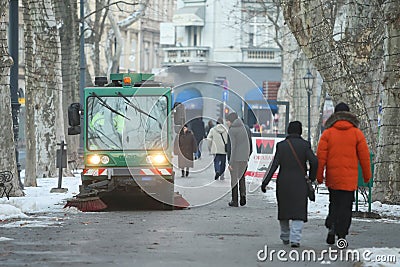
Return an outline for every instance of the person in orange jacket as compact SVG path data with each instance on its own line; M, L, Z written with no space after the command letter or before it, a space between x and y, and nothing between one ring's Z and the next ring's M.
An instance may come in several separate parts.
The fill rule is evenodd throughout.
M334 112L328 119L325 124L326 129L321 136L318 144L317 153L318 163L317 176L317 180L320 185L325 178L325 183L329 191L329 212L324 225L329 229L326 241L329 244L335 244L335 234L340 239L345 239L351 224L352 212L352 206L354 199L354 194L358 187L358 162L360 162L365 183L368 183L372 176L370 162L370 155L365 136L359 128L359 121L354 114L351 113L347 104L342 102L335 106Z

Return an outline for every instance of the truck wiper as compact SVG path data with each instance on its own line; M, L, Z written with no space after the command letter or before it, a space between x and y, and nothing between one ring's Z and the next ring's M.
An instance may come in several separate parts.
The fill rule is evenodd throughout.
M94 92L90 93L97 98L100 102L101 105L108 109L112 112L125 118L126 119L130 120L130 119L121 113L114 109L110 106L102 99L96 94Z
M117 92L117 95L123 98L129 106L133 107L134 109L140 113L141 113L151 118L157 122L160 129L162 129L161 123L153 116L149 114L133 104L129 99L120 92Z

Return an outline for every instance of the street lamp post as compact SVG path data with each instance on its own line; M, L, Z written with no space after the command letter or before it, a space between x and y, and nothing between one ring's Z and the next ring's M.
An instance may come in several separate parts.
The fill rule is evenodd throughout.
M309 68L307 72L307 73L303 78L303 79L307 93L308 99L308 141L311 142L311 125L310 110L311 108L310 103L313 86L314 81L314 77L311 73Z
M84 34L85 30L84 19L85 21L84 4L84 0L80 0L80 51L79 49L80 57L80 80L79 89L80 103L82 108L84 104L84 91L86 80L86 70L85 45ZM79 149L82 150L84 145L83 142L83 134L80 134L79 141ZM83 123L81 120L81 133L83 133L84 132L83 127Z
M19 46L19 17L18 0L11 0L9 7L9 20L8 45L10 54L13 59L13 64L10 69L10 84L11 102L12 114L13 128L15 147L15 152L18 176L20 186L23 190L23 185L21 181L21 177L20 175L21 169L21 165L19 161L19 151L18 147L19 131L19 118L20 106L18 98L18 92L19 88L18 84L19 64L18 52Z

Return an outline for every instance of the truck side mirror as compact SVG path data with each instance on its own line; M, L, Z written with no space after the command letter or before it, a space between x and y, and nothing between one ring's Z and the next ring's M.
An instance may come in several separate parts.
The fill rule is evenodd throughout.
M69 121L68 135L76 135L81 133L80 124L81 118L81 114L82 108L80 104L81 103L72 103L68 108L68 123Z

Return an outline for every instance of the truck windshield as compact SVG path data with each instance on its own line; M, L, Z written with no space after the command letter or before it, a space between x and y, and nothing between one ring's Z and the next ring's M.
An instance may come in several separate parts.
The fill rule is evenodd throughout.
M167 132L167 98L164 96L128 96L122 97L120 94L115 96L100 96L94 95L87 98L87 146L89 150L142 150L161 149L166 148L168 144Z

